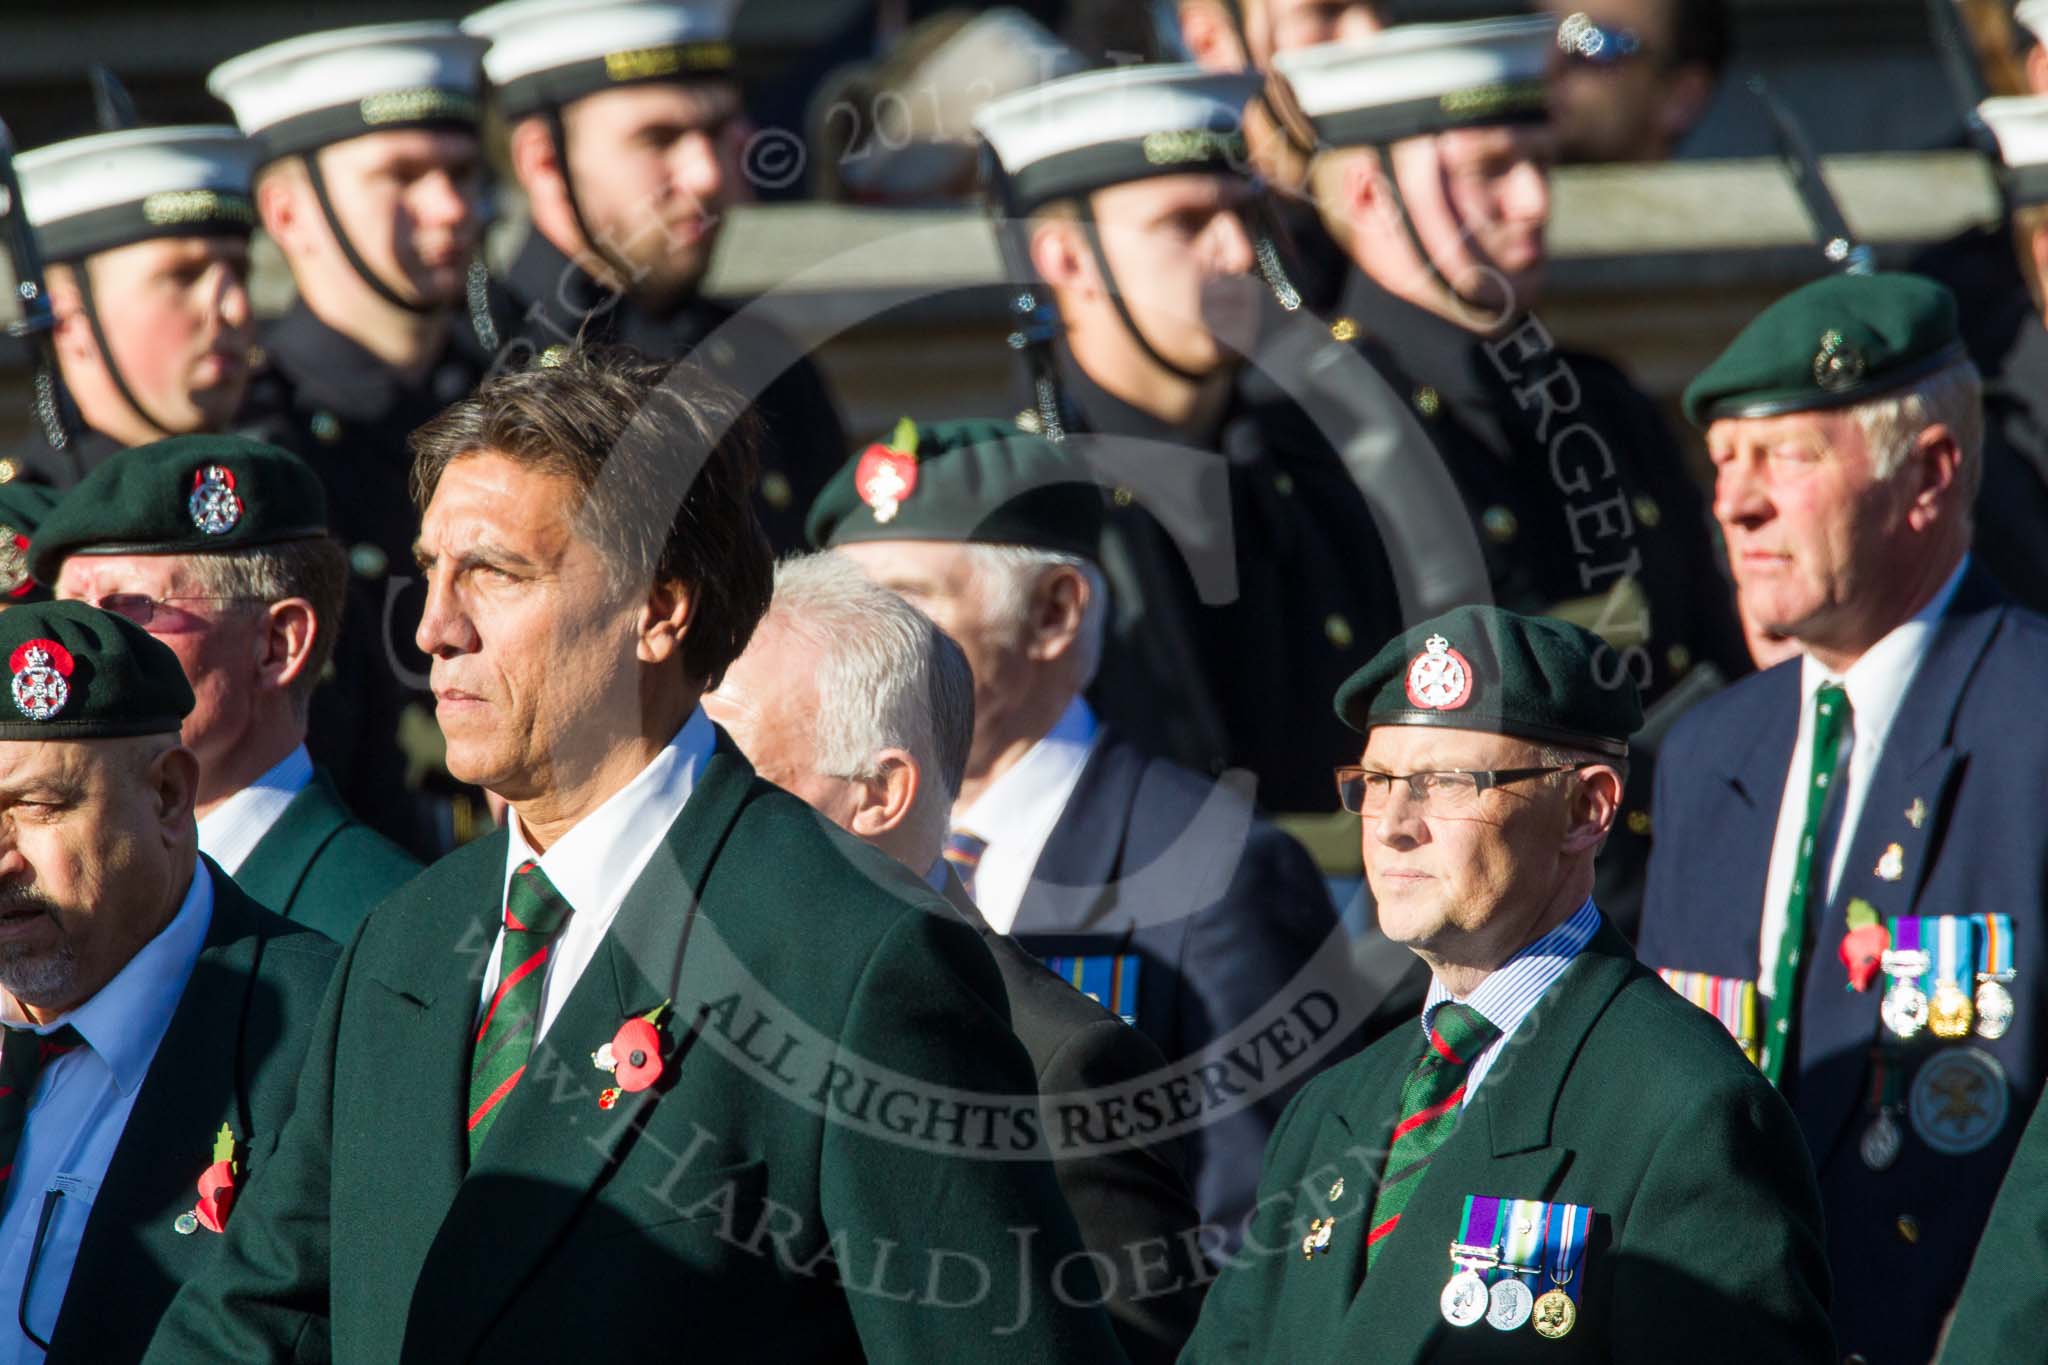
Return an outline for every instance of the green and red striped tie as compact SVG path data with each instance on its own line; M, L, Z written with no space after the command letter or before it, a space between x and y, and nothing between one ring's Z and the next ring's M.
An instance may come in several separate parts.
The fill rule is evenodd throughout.
M42 1036L29 1029L8 1027L0 1041L0 1199L12 1177L15 1161L38 1080L45 1066L53 1059L83 1045L83 1038L69 1024Z
M570 915L572 909L533 859L521 863L510 878L500 951L498 983L476 1032L469 1099L468 1146L473 1161L503 1104L523 1075L538 1032L547 962L555 936Z
M1466 1082L1473 1063L1501 1031L1470 1006L1451 1001L1438 1007L1432 1023L1428 1046L1402 1087L1402 1118L1395 1126L1384 1172L1372 1206L1371 1227L1367 1237L1367 1267L1369 1273L1435 1153L1456 1127L1466 1093Z

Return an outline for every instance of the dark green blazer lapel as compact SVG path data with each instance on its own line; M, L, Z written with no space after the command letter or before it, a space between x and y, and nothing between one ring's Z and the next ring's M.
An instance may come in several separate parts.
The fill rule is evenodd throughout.
M754 771L724 739L700 776L682 814L625 898L599 951L562 1006L464 1180L423 1268L406 1334L407 1360L463 1359L526 1281L646 1121L650 1110L686 1068L696 1035L687 1021L663 1018L668 1049L662 1081L655 1088L619 1096L610 1111L599 1108L599 1096L614 1080L594 1066L590 1055L630 1017L646 1013L670 998L696 916L715 919L715 908L698 903L708 873L749 792ZM502 1206L514 1189L526 1202L516 1213ZM488 1258L476 1256L479 1245L492 1248Z
M240 866L235 878L250 899L289 916L289 907L316 856L352 818L323 770L316 770L310 783L298 793Z
M1467 1195L1536 1199L1551 1197L1573 1154L1551 1142L1557 1103L1586 1036L1631 975L1635 959L1626 941L1604 920L1600 931L1522 1023L1494 1063L1451 1138L1439 1149L1402 1215L1402 1225L1363 1286L1344 1321L1336 1358L1423 1359L1443 1322L1434 1307L1451 1273L1448 1251Z
M169 1294L135 1305L133 1295L162 1267L197 1266L212 1252L215 1233L177 1235L173 1225L178 1213L198 1201L197 1181L212 1161L212 1144L223 1115L229 1113L246 1161L252 1135L266 1154L277 1133L250 1134L248 1094L243 1093L237 1045L259 967L261 942L254 905L210 859L205 860L213 881L213 907L203 947L142 1085L102 1182L79 1247L68 1292L52 1341L52 1359L100 1358L88 1340L104 1341L126 1308L162 1307ZM129 1296L101 1292L108 1286L129 1286Z

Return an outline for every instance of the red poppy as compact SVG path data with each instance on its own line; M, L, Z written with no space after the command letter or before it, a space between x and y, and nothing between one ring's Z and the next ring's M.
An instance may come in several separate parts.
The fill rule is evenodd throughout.
M1858 992L1867 992L1881 969L1883 953L1890 947L1890 933L1883 924L1874 923L1860 926L1847 931L1838 949L1839 957L1847 969L1851 988Z
M645 1018L637 1017L625 1021L612 1041L612 1050L616 1063L615 1078L620 1089L630 1093L647 1089L657 1081L663 1072L663 1063L660 1054L661 1040L656 1027Z
M216 1233L222 1233L237 1191L231 1161L215 1161L201 1176L198 1183L200 1198L193 1211L203 1226Z

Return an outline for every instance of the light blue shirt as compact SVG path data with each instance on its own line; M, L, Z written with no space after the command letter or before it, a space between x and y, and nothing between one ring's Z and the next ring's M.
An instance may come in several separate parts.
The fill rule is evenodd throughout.
M214 891L205 863L196 860L192 883L174 917L104 988L66 1016L36 1030L44 1034L69 1023L87 1044L50 1061L39 1078L0 1218L0 1365L42 1361L45 1354L20 1331L18 1310L46 1192L59 1190L29 1295L28 1321L45 1340L54 1330L85 1226L142 1084L188 982L209 930ZM213 1158L201 1134L189 1156L193 1202L198 1200L197 1181ZM0 1019L16 1027L28 1021L13 998L0 995ZM93 1286L95 1293L119 1294L122 1286Z
M1463 1105L1468 1107L1486 1075L1519 1026L1590 941L1600 926L1600 916L1590 897L1568 920L1515 954L1506 964L1488 975L1462 1004L1468 1004L1502 1032L1476 1059L1466 1081ZM1426 996L1422 1025L1427 1038L1438 1008L1456 998L1433 977Z
M227 799L198 822L199 850L214 859L231 877L238 873L243 863L300 792L311 783L315 770L307 750L302 744L250 784Z

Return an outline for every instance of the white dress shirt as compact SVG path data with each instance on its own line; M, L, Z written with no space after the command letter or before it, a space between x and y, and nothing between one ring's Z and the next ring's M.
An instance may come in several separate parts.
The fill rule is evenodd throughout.
M545 853L536 855L524 835L516 811L508 814L508 850L499 902L502 910L513 871L527 860L535 858L553 886L569 904L572 912L552 945L545 968L542 1011L535 1040L544 1035L595 954L627 894L681 813L717 743L713 727L700 708L639 774L556 841ZM496 990L504 931L501 919L479 996L478 1017Z
M1841 788L1843 805L1824 894L1809 907L1810 917L1831 901L1841 878L1865 800L1891 726L1931 642L1937 624L1953 598L1969 562L1967 557L1921 611L1882 638L1836 679L1811 655L1801 658L1801 713L1773 841L1761 921L1758 988L1762 997L1772 997L1777 960L1806 820L1813 749L1815 695L1828 682L1839 682L1848 695L1850 709L1846 788Z
M1489 974L1463 1002L1502 1032L1475 1060L1466 1080L1461 1108L1468 1108L1484 1079L1521 1024L1599 930L1602 919L1590 896L1568 920L1515 954L1506 964ZM1426 995L1422 1021L1425 1038L1431 1033L1438 1007L1457 998L1433 976Z
M244 789L235 793L198 822L199 848L232 876L238 872L246 859L295 798L311 782L315 769L303 743Z
M1052 729L969 805L954 807L952 826L986 842L973 876L973 898L992 927L999 933L1009 933L1045 845L1075 789L1097 741L1097 720L1086 702L1077 695Z
M35 1030L43 1034L69 1023L87 1044L50 1060L39 1077L0 1218L0 1365L42 1361L45 1354L20 1331L18 1310L46 1192L60 1189L29 1293L28 1322L46 1340L54 1330L85 1226L142 1084L188 982L207 935L213 904L213 885L204 863L196 860L191 884L173 919L99 992L67 1015ZM189 1162L193 1203L198 1201L197 1181L212 1161L211 1134L193 1134ZM28 1026L28 1018L12 996L0 991L0 1020L11 1026ZM95 1294L119 1294L121 1286L88 1286Z

